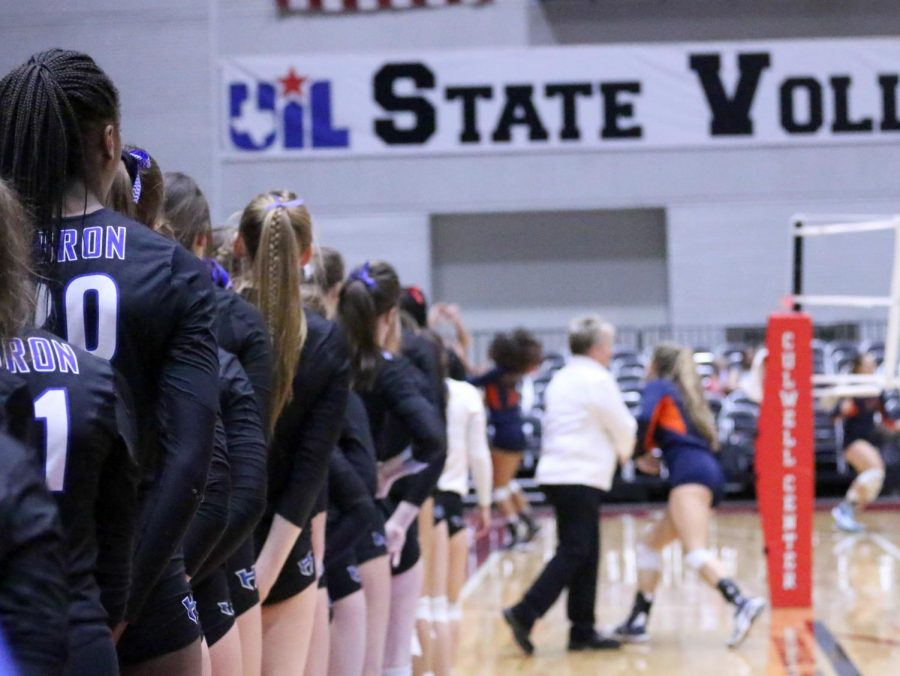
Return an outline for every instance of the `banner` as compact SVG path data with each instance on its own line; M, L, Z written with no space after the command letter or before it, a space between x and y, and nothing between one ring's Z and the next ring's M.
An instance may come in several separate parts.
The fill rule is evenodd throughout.
M236 58L222 62L222 149L226 157L250 159L263 156L328 157L526 152L636 150L848 143L883 143L900 141L900 39L850 39L540 48L350 56L308 55Z
M812 393L812 322L808 315L795 313L770 315L766 344L768 351L755 461L758 502L763 528L772 608L812 607L812 527L814 492L814 427Z

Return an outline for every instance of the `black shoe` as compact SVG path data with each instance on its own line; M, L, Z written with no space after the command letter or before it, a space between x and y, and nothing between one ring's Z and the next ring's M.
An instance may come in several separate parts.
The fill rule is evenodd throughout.
M594 631L593 634L585 638L577 638L570 637L568 648L569 651L581 651L612 650L619 649L621 646L620 642L614 638L608 637Z
M534 521L530 514L526 513L523 513L519 515L521 520L525 525L526 531L522 540L527 543L531 542L539 533L541 529Z
M507 531L509 536L504 546L504 549L511 550L517 547L523 541L518 528L518 522L508 522L506 525Z
M516 642L523 651L528 655L532 655L534 651L534 647L530 639L530 629L520 622L511 608L503 609L502 616L511 629Z

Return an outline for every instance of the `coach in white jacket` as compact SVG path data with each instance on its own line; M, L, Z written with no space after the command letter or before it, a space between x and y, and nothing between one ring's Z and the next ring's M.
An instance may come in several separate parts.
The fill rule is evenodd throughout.
M519 603L504 611L504 617L511 627L517 642L527 654L534 651L529 635L534 622L546 613L564 589L568 587L568 617L571 623L569 650L593 650L619 647L617 641L600 635L594 628L594 609L599 558L599 508L603 492L610 489L617 464L631 458L635 444L636 422L625 405L617 385L608 368L613 348L614 328L596 315L576 318L570 325L569 346L573 356L566 366L555 374L546 391L543 446L535 477L556 513L558 544L555 555Z

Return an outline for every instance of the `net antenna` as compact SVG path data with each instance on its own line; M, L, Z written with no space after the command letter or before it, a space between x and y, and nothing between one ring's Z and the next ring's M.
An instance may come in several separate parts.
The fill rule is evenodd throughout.
M846 214L816 215L798 214L792 218L793 253L791 301L794 311L801 311L804 306L852 307L871 309L887 309L887 328L884 357L880 371L875 374L813 374L813 395L818 398L833 397L876 396L885 390L900 388L898 373L898 351L900 340L900 215L878 216ZM804 243L807 238L845 234L859 234L886 230L894 230L894 246L890 296L832 295L812 295L804 293L803 284L804 262Z

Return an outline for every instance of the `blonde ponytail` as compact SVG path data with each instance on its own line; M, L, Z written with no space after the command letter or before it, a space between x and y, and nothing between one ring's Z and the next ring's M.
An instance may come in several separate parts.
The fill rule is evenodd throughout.
M705 440L709 443L712 450L717 451L719 444L715 419L705 397L701 382L690 350L677 345L664 343L657 346L654 352L653 361L657 375L671 379L675 383L682 395L684 408L690 421Z
M251 296L266 321L273 347L273 376L269 423L272 430L281 413L292 398L294 378L307 332L305 315L302 308L300 262L303 255L311 246L311 221L303 203L290 193L280 193L258 195L245 209L241 219L240 231L253 261Z

